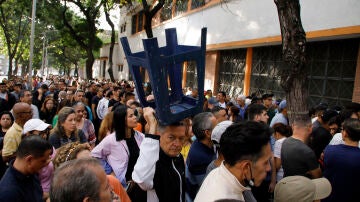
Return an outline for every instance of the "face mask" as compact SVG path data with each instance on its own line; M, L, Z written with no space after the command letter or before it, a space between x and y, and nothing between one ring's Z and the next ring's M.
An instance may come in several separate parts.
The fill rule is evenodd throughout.
M250 169L250 173L251 177L250 180L246 179L244 179L245 185L247 187L254 187L254 179L252 175L252 173L251 166L249 167Z

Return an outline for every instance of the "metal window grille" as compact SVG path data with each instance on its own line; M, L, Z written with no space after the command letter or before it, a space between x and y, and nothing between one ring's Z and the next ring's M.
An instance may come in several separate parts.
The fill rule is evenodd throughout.
M191 9L199 8L200 7L205 5L205 0L192 0L191 3Z
M186 12L187 10L188 4L188 0L178 0L176 1L175 16L176 16L180 15Z
M266 47L261 47L253 48L253 57L250 90L250 94L255 94L260 97L262 94L270 92L274 93L276 99L279 98L283 98L285 94L284 93L280 85L280 80L279 71L284 63L282 60L281 51L281 46L268 46Z
M351 103L354 86L357 58L360 39L350 39L329 41L308 43L307 53L308 55L308 63L307 67L309 84L308 82L309 96L309 106L313 106L321 102L325 102L332 106L336 105L343 106L350 102Z
M190 62L187 62L186 75L186 87L197 88L198 85L197 80L197 73L196 62L192 61L188 61Z
M165 0L165 2L160 14L160 21L162 22L168 20L172 18L172 11L173 1L171 0Z
M246 61L246 49L237 49L233 50L227 50L221 51L220 56L219 82L218 86L219 91L223 91L227 93L231 97L235 97L243 92L244 78L245 69Z

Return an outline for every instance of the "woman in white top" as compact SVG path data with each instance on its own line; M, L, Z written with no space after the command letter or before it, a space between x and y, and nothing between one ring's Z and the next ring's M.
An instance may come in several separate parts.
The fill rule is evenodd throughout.
M281 150L283 141L288 137L290 137L292 134L292 128L289 126L282 123L277 123L273 125L274 132L274 136L276 140L275 142L274 149L274 153L275 165L277 173L277 182L281 180L283 177L284 172L281 164Z

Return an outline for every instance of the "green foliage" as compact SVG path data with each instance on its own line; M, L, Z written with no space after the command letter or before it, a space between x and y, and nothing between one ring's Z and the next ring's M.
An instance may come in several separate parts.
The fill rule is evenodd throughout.
M119 3L123 5L131 3L133 0L38 0L37 5L34 47L33 69L40 69L43 64L43 56L47 48L49 65L64 71L72 66L86 65L85 60L90 58L89 53L96 57L99 55L99 50L103 43L110 43L110 36L106 35L96 28L100 14L101 7L105 2L109 10L115 7L115 3ZM31 15L32 1L28 0L0 0L0 53L7 55L12 58L15 63L21 66L28 66L30 50L30 35ZM70 6L79 8L76 12L68 7Z

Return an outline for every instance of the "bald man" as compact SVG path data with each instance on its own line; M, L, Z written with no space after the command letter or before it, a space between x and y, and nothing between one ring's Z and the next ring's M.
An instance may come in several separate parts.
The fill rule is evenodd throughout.
M24 102L20 102L15 104L12 109L15 120L13 124L6 133L4 139L4 143L2 151L2 157L4 162L8 162L13 159L16 155L16 152L21 140L21 137L24 124L30 119L32 118L32 113L33 115L32 109L30 105Z

